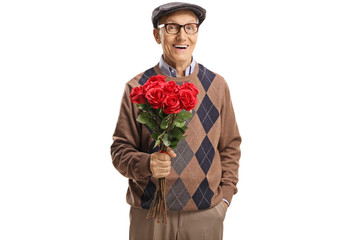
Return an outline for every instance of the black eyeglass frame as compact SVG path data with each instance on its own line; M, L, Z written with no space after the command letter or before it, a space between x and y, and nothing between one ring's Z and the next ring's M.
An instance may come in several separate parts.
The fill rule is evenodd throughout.
M158 26L159 29L163 27L165 28L165 30L168 34L172 34L173 35L178 34L181 30L182 27L186 33L192 35L197 33L199 29L200 24L196 23L189 23L182 25L175 23L164 23L166 24L162 24ZM167 29L168 24L169 25L175 25L179 26L179 28L178 32L174 33L169 33ZM196 25L196 32L192 33L188 33L185 27L186 26L188 25Z

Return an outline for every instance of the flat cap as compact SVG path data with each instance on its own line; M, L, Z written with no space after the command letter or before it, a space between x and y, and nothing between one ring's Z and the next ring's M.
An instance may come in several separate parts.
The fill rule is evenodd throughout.
M153 10L152 17L153 28L157 28L157 24L159 19L163 16L176 11L181 10L189 10L193 11L198 18L199 20L199 24L200 24L205 20L206 14L206 10L198 5L181 2L173 2L161 5Z

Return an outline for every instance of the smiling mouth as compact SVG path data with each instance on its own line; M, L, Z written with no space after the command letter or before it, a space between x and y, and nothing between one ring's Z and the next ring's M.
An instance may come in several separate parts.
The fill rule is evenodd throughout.
M183 45L175 44L177 45L173 44L172 46L177 49L182 49L183 50L188 48L190 46L188 45Z

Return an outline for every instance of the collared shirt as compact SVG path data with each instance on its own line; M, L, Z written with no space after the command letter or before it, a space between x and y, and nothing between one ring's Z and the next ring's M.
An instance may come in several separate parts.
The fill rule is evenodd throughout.
M162 73L163 73L167 76L172 77L178 77L178 75L176 69L171 66L167 63L165 61L162 54L160 59L159 66L160 69ZM194 58L192 56L192 60L190 65L186 68L185 72L185 76L192 74L195 69L195 65L196 65Z

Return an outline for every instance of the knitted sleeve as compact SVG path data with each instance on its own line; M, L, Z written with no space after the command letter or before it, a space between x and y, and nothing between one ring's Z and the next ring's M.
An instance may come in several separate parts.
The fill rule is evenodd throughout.
M228 86L225 81L224 86L224 97L222 102L221 117L222 122L221 125L221 134L218 147L220 155L222 169L221 186L224 198L231 203L233 195L237 193L237 189L236 185L238 182L238 177L239 161L241 153L240 150L241 139L236 121L232 103Z
M114 167L124 176L131 179L139 179L151 176L150 165L150 153L145 153L140 151L142 138L141 133L142 125L136 121L139 111L136 106L136 105L131 102L129 96L130 96L131 88L129 82L125 87L122 100L121 102L120 111L117 123L113 136L113 142L111 146L111 154Z

